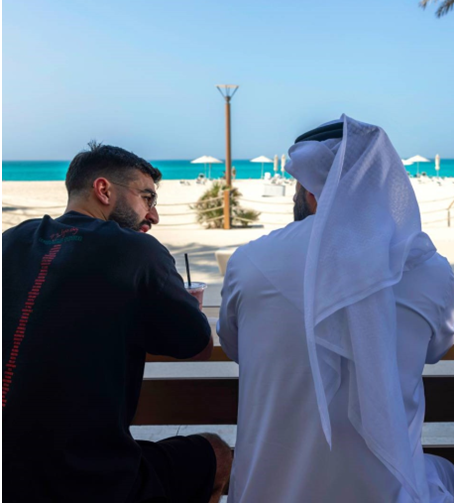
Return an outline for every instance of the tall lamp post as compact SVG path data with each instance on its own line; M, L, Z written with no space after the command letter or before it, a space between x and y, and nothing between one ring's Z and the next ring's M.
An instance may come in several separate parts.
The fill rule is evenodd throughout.
M230 110L230 101L239 87L238 85L216 85L225 101L226 127L226 150L225 173L226 183L227 189L224 194L224 229L230 229L231 225L231 215L230 208L229 191L231 188L231 125Z

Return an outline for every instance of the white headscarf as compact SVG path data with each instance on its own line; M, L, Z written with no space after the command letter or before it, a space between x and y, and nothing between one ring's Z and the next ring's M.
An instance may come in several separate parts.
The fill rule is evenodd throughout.
M401 161L384 131L378 127L358 122L343 115L343 137L339 139L300 142L290 148L286 170L317 198L318 203L307 256L304 281L304 311L307 343L321 421L326 439L331 447L331 427L328 407L341 382L341 358L347 359L350 374L349 419L371 450L404 486L414 501L422 501L412 459L414 446L410 442L397 362L396 307L393 286L400 281L404 271L414 268L434 254L435 249L429 237L422 232L419 210L414 191Z

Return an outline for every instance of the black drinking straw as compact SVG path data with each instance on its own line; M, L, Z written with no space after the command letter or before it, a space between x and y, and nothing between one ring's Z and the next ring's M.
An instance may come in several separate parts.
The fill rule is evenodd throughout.
M189 254L185 253L185 259L187 275L188 282L188 286L191 287L191 280L189 264L188 255Z

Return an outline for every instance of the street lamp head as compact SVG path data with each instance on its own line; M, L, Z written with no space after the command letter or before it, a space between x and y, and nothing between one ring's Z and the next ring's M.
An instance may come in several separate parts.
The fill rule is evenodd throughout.
M227 102L229 102L232 97L233 97L239 86L237 85L228 85L224 84L226 85L216 85L217 88Z
M230 110L231 106L230 101L232 97L233 97L239 86L231 84L226 84L222 85L215 85L221 94L225 101L226 132L226 148L225 169L226 185L229 189L231 186L231 121L230 117L231 115ZM225 228L231 228L228 216L225 220Z

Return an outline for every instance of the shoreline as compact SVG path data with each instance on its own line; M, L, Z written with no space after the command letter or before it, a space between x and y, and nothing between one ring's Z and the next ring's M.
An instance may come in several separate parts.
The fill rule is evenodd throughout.
M410 181L424 180L454 180L454 175L446 175L442 176L438 175L427 175L413 176L409 176ZM16 180L6 180L2 179L2 183L42 183L65 182L64 178L60 179L46 180L24 180L20 179ZM175 178L164 178L160 184L164 181L177 182L186 182L195 183L197 178L197 177L188 178L180 177ZM261 178L245 177L241 176L236 176L235 181L247 181L264 182L267 181ZM224 181L225 177L221 177L217 178L206 178L207 183L218 181ZM295 181L290 175L286 175L285 180L291 181ZM273 172L271 172L271 177L273 176Z
M32 160L28 161L19 160L15 161L2 161L2 181L64 181L70 161L60 160L51 161L47 160ZM179 180L194 181L201 175L214 179L220 179L225 173L225 164L223 160L214 164L194 163L189 159L170 160L148 160L152 165L160 170L165 180ZM236 170L236 179L241 180L262 180L262 173L269 173L272 178L276 174L282 175L281 162L276 167L278 171L274 171L274 163L264 163L252 162L248 159L232 159L232 168ZM427 178L439 177L448 178L454 178L454 158L441 158L439 171L436 170L434 159L428 161L404 166L405 170L411 178L424 173ZM285 178L290 179L289 175L285 172Z

